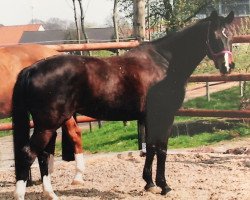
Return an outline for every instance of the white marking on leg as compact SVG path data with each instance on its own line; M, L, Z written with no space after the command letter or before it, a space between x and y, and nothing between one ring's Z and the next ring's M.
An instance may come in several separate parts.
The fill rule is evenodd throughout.
M51 153L48 158L48 172L49 174L53 173L54 169L54 157Z
M145 153L146 153L146 143L142 143L142 152Z
M17 200L24 200L24 198L26 190L26 185L27 181L19 180L18 182L17 180L16 187L14 193L14 198Z
M58 198L54 192L51 184L51 180L50 175L46 176L43 176L43 189L44 195L50 199L51 200L58 200Z
M228 73L230 69L229 62L229 53L226 53L224 54L225 66L227 70Z
M83 172L85 168L83 153L78 153L80 154L75 154L76 169L76 173L74 178L72 184L83 184Z

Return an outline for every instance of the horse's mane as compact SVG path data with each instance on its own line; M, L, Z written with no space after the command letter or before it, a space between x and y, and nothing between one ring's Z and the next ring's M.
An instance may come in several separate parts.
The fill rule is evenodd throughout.
M166 45L173 43L171 42L179 41L179 39L188 34L193 28L198 27L203 24L204 25L210 20L209 17L204 19L199 20L192 24L180 30L175 32L171 32L162 37L156 39L151 41L145 41L143 42L138 46L132 49L125 54L126 56L127 54L131 55L131 53L140 50L138 51L142 51L148 49L148 48L151 49L151 46L155 46L155 45L163 43Z
M200 25L208 22L210 20L207 18L203 19L202 19L184 28L180 30L175 32L171 32L162 37L149 42L147 43L155 44L160 43L164 40L165 44L166 43L170 42L176 39L181 37L187 33L191 31L190 30L194 28L199 26Z

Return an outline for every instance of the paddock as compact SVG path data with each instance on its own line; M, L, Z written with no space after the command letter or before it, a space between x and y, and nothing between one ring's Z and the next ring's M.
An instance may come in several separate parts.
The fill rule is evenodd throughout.
M177 150L169 150L167 159L166 172L169 183L173 190L164 197L159 194L157 195L143 191L144 182L141 177L141 173L144 163L144 158L139 157L139 152L130 152L99 154L86 154L86 170L84 174L84 186L76 186L70 185L70 181L74 175L74 163L61 161L61 158L57 158L55 165L55 170L52 175L53 185L55 189L55 193L63 200L98 199L144 199L149 200L156 199L175 199L182 200L209 199L213 200L220 199L234 199L249 200L250 182L250 156L249 152L250 137L246 140L242 140L230 142L224 142L214 146L199 149ZM12 194L15 188L14 169L13 165L10 167L0 167L0 199L12 199ZM42 188L39 181L40 177L39 169L36 163L32 168L32 172L35 183L32 187L27 188L26 198L32 200L42 199ZM226 150L237 147L248 147L248 152L239 155L231 154L223 154ZM1 146L1 148L9 148ZM214 149L215 153L211 153Z

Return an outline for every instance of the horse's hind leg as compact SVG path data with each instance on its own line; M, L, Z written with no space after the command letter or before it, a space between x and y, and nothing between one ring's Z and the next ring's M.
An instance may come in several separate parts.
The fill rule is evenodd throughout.
M46 170L46 167L50 175L53 171L54 165L54 159L55 145L57 134L56 132L55 132L52 137L48 144L43 152L38 154L38 160L41 176L41 180L43 176L41 175L43 174L42 171ZM32 182L31 169L29 172L29 176L27 182L27 186L32 186Z
M85 168L83 156L82 142L81 137L81 131L73 117L70 118L70 119L65 122L65 127L66 127L69 138L71 139L74 144L74 148L76 167L76 173L72 183L73 185L78 184L83 184L83 179L82 177L84 168Z
M25 160L23 161L22 172L17 174L17 180L18 180L16 184L15 197L19 200L24 199L25 188L26 186L26 182L28 178L30 167L34 161L38 154L42 153L53 135L53 131L47 130L38 132L35 128L33 135L32 135L30 140L30 144L25 146L22 153ZM51 199L57 199L57 197L53 191L52 188L50 181L50 177L48 174L48 170L42 170L43 172L42 176L43 178L43 184L45 191L49 191L47 196Z
M58 198L54 192L51 183L51 178L50 174L51 170L49 167L50 157L50 155L54 153L55 142L56 136L56 132L52 130L49 130L39 131L34 130L34 134L32 136L30 141L31 141L30 145L32 150L37 154L39 163L42 180L43 190L45 196L50 199L54 200L58 199Z
M41 177L42 179L43 177L44 171L48 171L48 174L51 174L53 172L54 168L54 159L55 145L57 134L58 133L54 132L51 139L50 140L48 144L45 148L44 151L38 154L38 160L40 169Z

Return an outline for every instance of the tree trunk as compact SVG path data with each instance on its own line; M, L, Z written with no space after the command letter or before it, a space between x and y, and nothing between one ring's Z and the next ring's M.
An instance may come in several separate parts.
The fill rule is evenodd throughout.
M80 38L80 33L77 20L77 16L76 9L75 0L72 0L73 2L74 15L76 30L78 43L80 43L81 37Z
M115 34L115 38L116 42L119 42L119 34L118 30L117 15L117 6L118 0L114 0L113 15L113 21Z
M88 37L85 30L85 21L84 23L85 18L82 5L82 0L78 0L79 5L80 9L81 17L80 23L81 21L81 28L83 36L84 37L85 43L89 43ZM85 54L86 55L90 56L90 51L86 51L84 52Z
M115 40L117 42L119 42L119 33L118 29L117 16L117 6L118 0L114 0L113 15L114 32L115 36L114 34ZM119 51L117 48L116 53L118 55L119 55Z
M133 0L133 8L134 12L133 23L133 30L135 38L136 38L140 41L143 41L145 37L145 0Z

